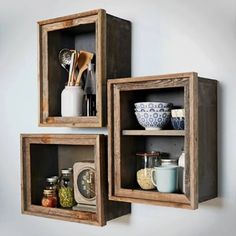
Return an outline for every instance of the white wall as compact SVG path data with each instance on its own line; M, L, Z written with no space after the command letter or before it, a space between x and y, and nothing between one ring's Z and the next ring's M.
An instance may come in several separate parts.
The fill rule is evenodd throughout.
M54 1L42 0L28 1L0 0L0 107L0 187L0 236L35 236L86 235L93 236L128 235L137 236L149 233L162 236L171 235L194 236L202 235L227 236L236 235L236 159L234 154L236 131L234 122L236 114L235 104L236 96L235 90L236 60L236 0L149 0L141 1L107 0L88 1L60 0ZM31 216L21 215L20 210L20 152L19 133L52 133L56 132L65 133L83 133L85 129L47 128L39 128L37 125L38 119L37 60L37 21L49 18L71 14L97 8L104 8L109 13L131 20L133 24L132 33L132 76L150 75L176 72L195 71L201 75L219 80L219 198L200 205L199 209L195 211L136 204L132 204L132 214L109 222L106 227L97 227ZM88 132L100 132L92 129ZM106 132L105 127L101 132Z

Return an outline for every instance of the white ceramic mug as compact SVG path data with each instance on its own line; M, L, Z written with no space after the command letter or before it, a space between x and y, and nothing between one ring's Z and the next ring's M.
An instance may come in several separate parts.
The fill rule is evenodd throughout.
M61 115L64 117L69 117L82 116L83 106L84 93L83 89L79 86L66 86L64 90L62 91L61 96Z
M178 175L178 166L162 166L160 167L156 167L152 170L151 175L151 180L153 184L154 185L156 186L158 191L160 192L169 193L175 192L177 191Z

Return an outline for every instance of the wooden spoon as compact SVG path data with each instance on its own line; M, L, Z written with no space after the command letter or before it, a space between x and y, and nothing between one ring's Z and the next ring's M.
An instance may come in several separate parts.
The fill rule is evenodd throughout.
M78 63L79 72L76 80L75 86L79 86L82 75L82 74L88 67L88 65L91 61L94 55L95 54L85 51L80 51L77 63Z

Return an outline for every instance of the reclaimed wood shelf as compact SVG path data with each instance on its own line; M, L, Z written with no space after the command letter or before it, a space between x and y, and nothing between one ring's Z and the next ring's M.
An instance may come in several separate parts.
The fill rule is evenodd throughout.
M149 204L168 206L192 209L198 208L198 203L217 197L217 81L199 77L197 73L190 72L188 73L182 73L154 76L131 78L126 78L108 81L108 137L109 195L109 199L113 200ZM183 149L185 153L185 193L163 194L155 191L139 190L136 178L136 153L143 152L159 151L169 153L170 158L178 158L181 154ZM159 101L174 103L174 107L181 107L185 109L185 130L181 131L169 130L151 131L141 130L134 113L134 103L139 102L154 102Z
M102 127L107 125L106 116L106 83L108 79L113 79L119 77L126 77L131 75L131 22L108 14L103 9L99 9L67 16L45 20L38 22L39 28L39 60L38 64L39 70L39 87L40 98L39 121L39 126L64 127ZM64 68L60 65L58 58L59 51L64 48L89 51L95 54L96 94L96 116L61 117L61 93L68 79L68 74Z
M126 202L135 203L141 203L159 205L164 205L176 206L177 203L179 207L184 208L188 208L189 202L188 198L183 194L181 193L161 193L155 190L149 190L133 189L129 189L121 188L117 193L117 195L122 195L122 199L126 201ZM111 199L118 200L115 198L120 198L111 196Z
M22 198L22 213L32 215L77 222L104 226L107 221L129 213L130 213L130 203L121 203L108 200L107 184L106 153L106 136L102 135L89 135L67 134L23 134L21 137L21 156L22 184L21 188ZM41 200L46 178L55 175L59 176L61 169L72 167L78 161L91 161L95 163L95 168L96 176L95 180L96 190L96 213L79 211L70 209L54 208L41 207Z
M122 130L122 135L139 136L183 136L185 135L185 131L183 130Z

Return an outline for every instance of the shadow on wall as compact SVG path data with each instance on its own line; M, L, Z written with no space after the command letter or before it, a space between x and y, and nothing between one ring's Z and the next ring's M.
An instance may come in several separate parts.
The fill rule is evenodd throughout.
M124 225L124 224L129 225L130 225L130 220L131 214L127 214L129 215L125 215L120 217L116 219L114 219L110 221L109 220L109 224L111 222L116 222L116 223Z

